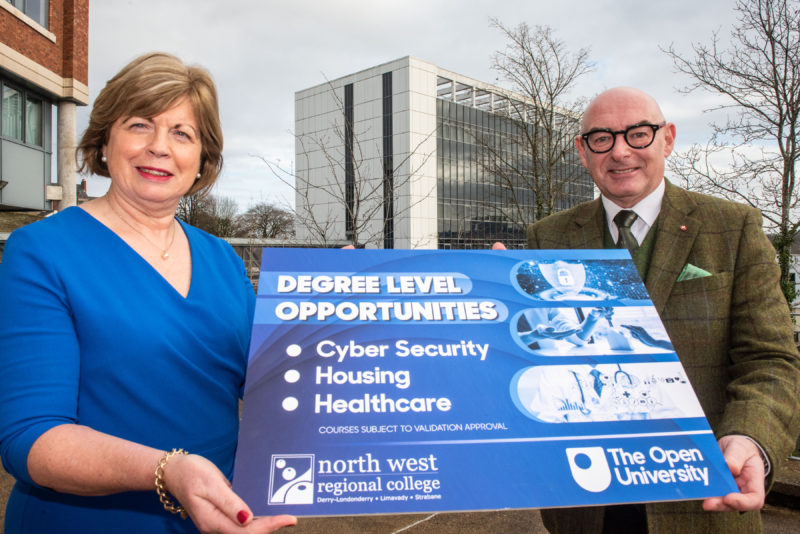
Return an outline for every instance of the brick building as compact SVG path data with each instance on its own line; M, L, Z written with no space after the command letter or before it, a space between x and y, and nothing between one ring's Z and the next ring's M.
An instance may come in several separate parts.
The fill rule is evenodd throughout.
M76 105L88 105L88 0L0 0L0 163L0 209L16 208L49 210L76 204L76 166L74 149L76 144ZM51 170L54 155L56 162L56 177ZM52 140L54 128L56 132L55 147Z

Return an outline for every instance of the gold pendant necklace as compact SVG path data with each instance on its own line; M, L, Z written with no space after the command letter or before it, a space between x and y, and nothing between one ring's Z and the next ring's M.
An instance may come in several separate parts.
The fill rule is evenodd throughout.
M169 250L174 242L175 236L175 226L176 222L173 218L171 228L171 237L166 247L162 248L151 240L142 232L136 228L119 214L109 202L109 205L117 217L126 225L145 239L149 243L157 249L160 250L160 256L165 262L169 257Z

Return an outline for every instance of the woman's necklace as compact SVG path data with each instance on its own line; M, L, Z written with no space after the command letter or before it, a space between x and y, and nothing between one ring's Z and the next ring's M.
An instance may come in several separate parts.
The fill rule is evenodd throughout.
M134 231L140 235L149 243L161 251L160 254L161 258L166 261L169 257L169 251L175 239L175 227L176 221L173 219L171 227L171 236L166 247L162 248L151 240L142 232L136 228L119 214L109 202L109 205L117 217L125 224Z

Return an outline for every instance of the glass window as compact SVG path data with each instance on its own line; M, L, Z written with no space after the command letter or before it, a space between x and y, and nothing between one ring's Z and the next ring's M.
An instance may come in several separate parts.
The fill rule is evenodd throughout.
M48 0L25 0L25 14L43 26L47 27Z
M26 99L25 124L25 139L26 143L35 145L42 146L42 100L34 98L28 95Z
M508 118L455 103L439 100L440 112L438 116L439 136L437 165L439 247L444 248L481 248L497 238L513 246L524 246L524 228L509 219L509 215L504 208L511 203L509 190L499 173L510 172L508 177L515 185L519 209L527 213L526 218L531 218L535 208L536 196L526 183L527 178L533 171L532 149L525 136L528 125L521 126ZM579 168L574 152L557 168L557 179L563 182L563 189L575 192L570 196L556 194L552 200L560 209L592 197L591 182L586 175L572 178L572 168ZM493 157L487 147L498 152Z
M22 97L21 92L11 87L4 85L2 97L2 133L4 136L23 141L23 120Z
M13 139L31 145L43 147L46 135L44 131L44 118L47 111L45 100L21 89L3 83L1 84L2 98L0 105L0 136L9 139Z
M29 17L44 27L48 27L48 22L49 0L6 0Z

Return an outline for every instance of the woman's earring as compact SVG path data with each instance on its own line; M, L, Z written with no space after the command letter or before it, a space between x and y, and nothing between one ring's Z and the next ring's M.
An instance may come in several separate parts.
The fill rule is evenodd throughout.
M105 163L106 161L107 163L107 157L104 155L102 155L100 159L101 159L101 161Z

